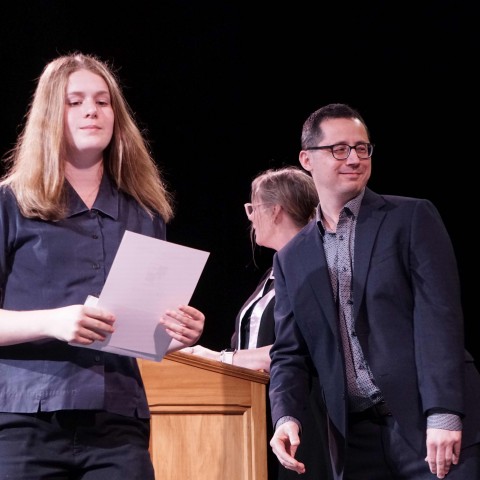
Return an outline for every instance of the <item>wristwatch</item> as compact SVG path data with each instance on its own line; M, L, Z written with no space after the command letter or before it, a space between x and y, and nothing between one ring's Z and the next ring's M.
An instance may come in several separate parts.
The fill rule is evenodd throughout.
M220 352L220 360L222 363L226 363L232 365L233 365L233 357L237 350L232 348L227 348L229 349L225 349Z

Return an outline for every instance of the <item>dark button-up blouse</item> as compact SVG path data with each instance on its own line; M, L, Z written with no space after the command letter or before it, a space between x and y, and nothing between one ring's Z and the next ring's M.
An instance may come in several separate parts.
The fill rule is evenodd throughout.
M67 219L56 222L25 218L20 212L15 198L8 186L0 188L0 293L1 307L7 310L40 310L84 303L88 295L99 296L123 236L126 230L164 240L166 236L165 222L157 215L152 220L133 198L117 190L108 176L104 174L97 199L90 211L71 187L67 184L70 204ZM96 409L124 415L149 418L149 410L136 359L75 346L53 339L0 347L0 412L29 412L71 409Z

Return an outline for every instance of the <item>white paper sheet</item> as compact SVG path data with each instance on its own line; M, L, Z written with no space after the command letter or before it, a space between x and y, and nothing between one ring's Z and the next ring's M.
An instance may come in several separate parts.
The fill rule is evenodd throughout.
M159 318L169 309L174 310L181 304L188 305L210 253L127 231L123 238L100 296L97 301L97 305L114 313L116 317L115 332L103 342L95 341L92 345L83 347L152 360L162 360L172 339L158 322Z

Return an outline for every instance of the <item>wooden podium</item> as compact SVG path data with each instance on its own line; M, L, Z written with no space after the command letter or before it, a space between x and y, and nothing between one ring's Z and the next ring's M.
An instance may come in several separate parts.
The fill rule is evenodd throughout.
M229 365L180 352L167 354L161 362L137 359L145 386L151 413L151 430L150 451L158 480L267 480L266 391L269 374Z

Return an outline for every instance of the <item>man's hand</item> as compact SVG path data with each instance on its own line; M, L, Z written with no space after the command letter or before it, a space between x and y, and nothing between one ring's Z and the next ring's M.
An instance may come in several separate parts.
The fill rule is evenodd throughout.
M458 464L460 455L462 434L462 431L453 431L442 429L429 428L427 431L427 438L426 442L427 450L427 455L425 459L428 462L431 473L436 474L437 478L442 479L447 475L452 465Z
M300 443L299 432L299 426L294 421L288 421L278 426L270 442L273 452L277 457L281 465L300 474L305 472L305 465L294 458L298 447Z

